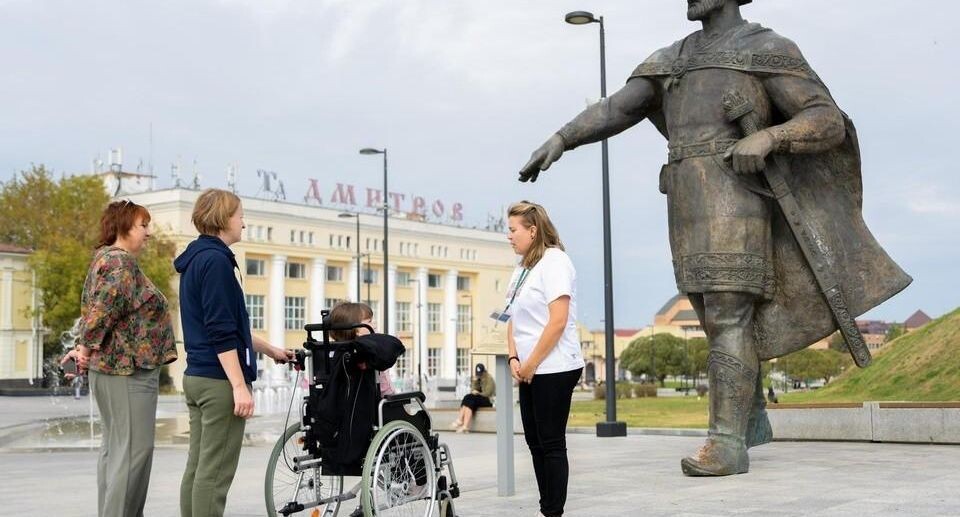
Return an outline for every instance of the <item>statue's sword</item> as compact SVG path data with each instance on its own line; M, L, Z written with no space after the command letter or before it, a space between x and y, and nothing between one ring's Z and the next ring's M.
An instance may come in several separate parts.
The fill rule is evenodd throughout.
M840 284L823 254L818 251L817 242L823 242L818 233L818 229L803 222L801 209L786 180L789 168L783 156L774 153L762 172L804 256L814 275L818 285L826 300L841 333L856 364L860 367L866 367L871 361L871 354L844 299ZM723 106L727 119L738 124L744 135L748 136L758 131L758 117L751 102L736 91L726 93L723 98Z

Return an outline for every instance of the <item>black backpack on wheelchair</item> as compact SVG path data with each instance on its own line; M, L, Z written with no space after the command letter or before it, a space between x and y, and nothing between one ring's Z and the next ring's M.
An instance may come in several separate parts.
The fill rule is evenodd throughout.
M349 348L331 351L326 354L326 364L314 369L323 371L317 376L326 377L326 382L318 382L310 392L307 401L308 409L304 423L310 430L306 433L308 449L316 446L319 457L323 458L322 469L325 474L356 476L361 475L362 461L374 433L377 422L376 410L380 397L376 374L393 366L405 349L397 338L382 333L357 337Z

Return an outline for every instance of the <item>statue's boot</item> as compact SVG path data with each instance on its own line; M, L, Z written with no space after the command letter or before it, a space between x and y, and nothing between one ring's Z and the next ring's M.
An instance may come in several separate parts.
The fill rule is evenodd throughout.
M761 376L757 374L757 381L747 425L746 438L746 445L748 449L757 446L772 442L773 434L772 430L766 409L766 399Z
M720 293L704 293L703 318L704 326L710 345L708 364L709 396L709 428L706 443L693 455L682 460L681 467L684 474L690 476L721 476L748 472L749 466L746 437L749 418L755 395L759 365L755 350L753 332L753 297L744 293L724 292Z

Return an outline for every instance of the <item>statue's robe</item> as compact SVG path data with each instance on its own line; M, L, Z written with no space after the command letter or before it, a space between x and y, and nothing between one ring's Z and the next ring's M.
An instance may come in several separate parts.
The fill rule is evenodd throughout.
M629 80L644 78L653 82L662 96L659 107L647 117L670 142L670 162L661 174L661 189L669 195L672 252L679 290L686 293L732 290L758 294L754 325L758 354L761 359L775 358L804 348L837 330L833 314L778 205L771 196L761 176L738 176L722 159L722 150L742 135L734 135L735 124L715 119L722 115L722 92L733 86L750 96L765 126L777 126L792 117L780 111L764 89L765 79L785 75L803 79L795 92L777 92L777 95L807 95L803 83L833 103L828 91L792 41L756 24L747 24L708 42L699 32L658 51L636 68ZM854 123L844 113L845 137L839 146L813 152L801 141L791 142L783 154L789 164L788 183L802 210L792 216L814 231L802 236L833 270L852 317L863 314L908 286L912 279L891 259L875 239L862 219L861 159ZM694 128L698 116L706 119L702 128ZM687 119L686 125L676 123L679 116ZM823 237L813 243L810 233Z

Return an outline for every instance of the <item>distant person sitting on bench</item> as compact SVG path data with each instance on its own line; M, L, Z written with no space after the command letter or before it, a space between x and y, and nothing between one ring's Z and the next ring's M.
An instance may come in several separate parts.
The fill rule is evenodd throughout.
M496 388L495 382L492 376L486 369L484 365L481 363L476 365L475 372L475 376L471 384L471 393L465 396L462 400L459 412L458 419L451 424L451 427L459 433L469 432L472 418L477 409L483 407L491 407Z

